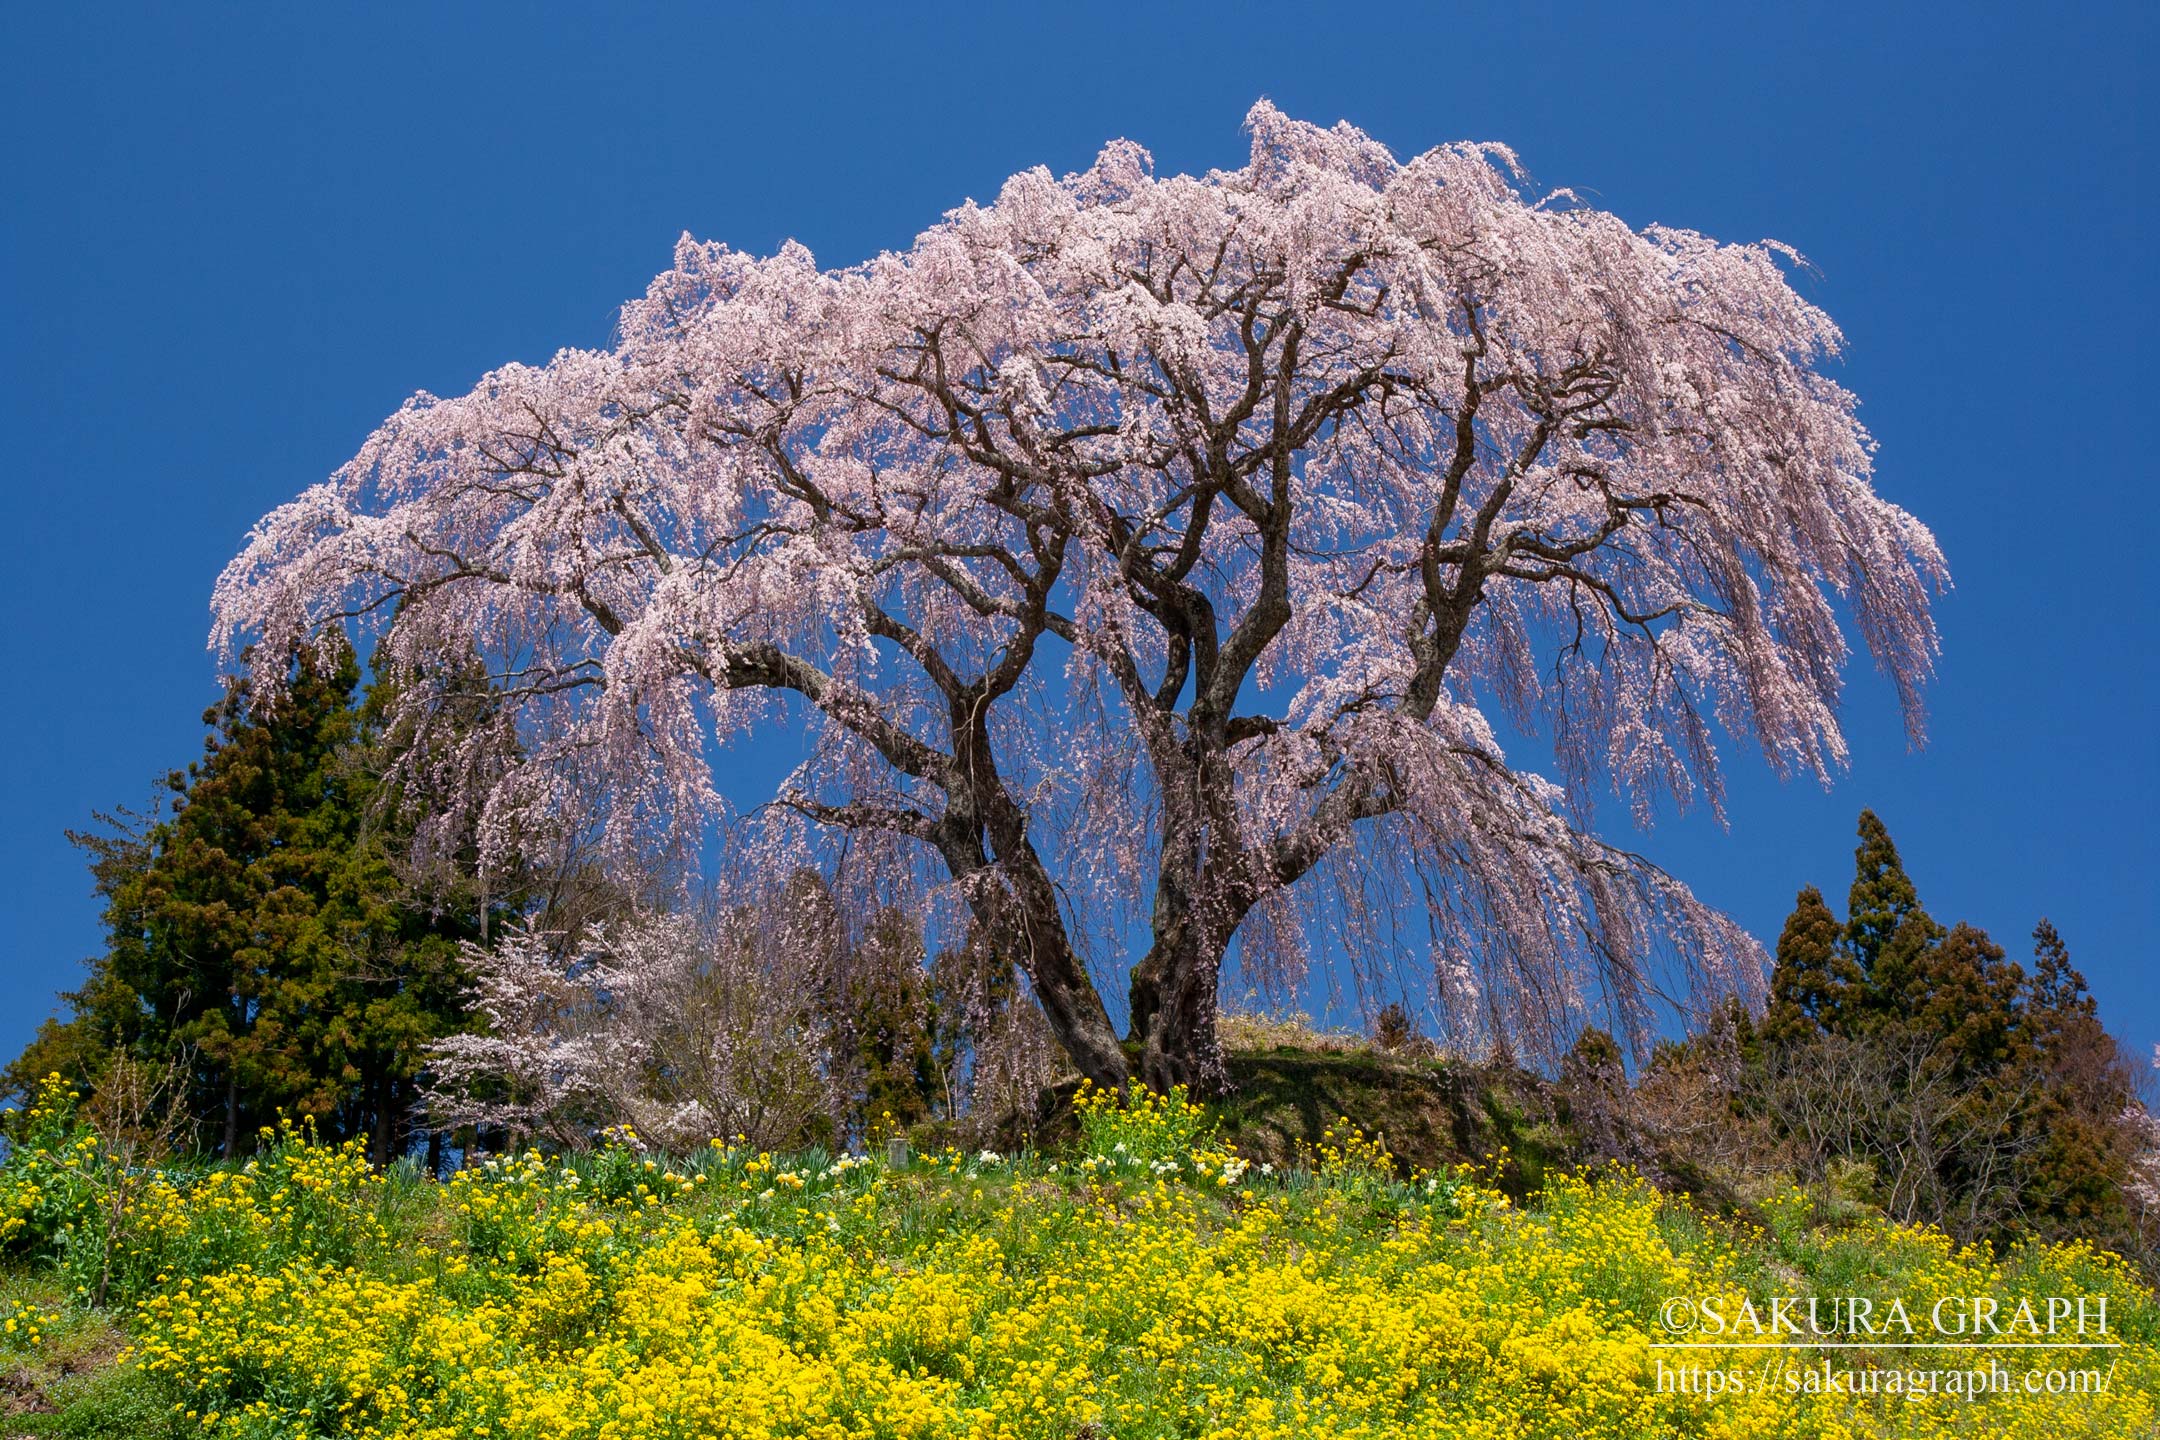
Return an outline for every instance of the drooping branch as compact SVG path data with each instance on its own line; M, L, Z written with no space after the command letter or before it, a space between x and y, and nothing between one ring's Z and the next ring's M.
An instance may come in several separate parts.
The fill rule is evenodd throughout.
M1069 1051L1100 1080L1125 1073L1088 968L1134 958L1088 950L1104 913L1146 913L1153 933L1132 967L1131 1014L1149 1080L1209 1077L1216 982L1251 914L1283 918L1292 889L1343 915L1352 861L1416 871L1387 903L1427 918L1440 1004L1481 974L1480 1023L1512 1025L1502 994L1538 1011L1540 1034L1594 1002L1634 1015L1653 991L1747 986L1752 942L1573 821L1608 787L1642 815L1719 792L1717 731L1759 747L1776 768L1828 776L1840 762L1841 604L1900 690L1914 734L1936 643L1928 597L1948 576L1924 526L1879 496L1853 397L1822 372L1839 332L1786 281L1780 250L1625 224L1566 197L1526 197L1506 151L1463 144L1400 161L1354 130L1307 127L1259 105L1243 168L1160 180L1139 148L1115 143L1081 175L1018 174L990 204L962 206L904 251L832 271L795 245L762 259L685 239L608 348L496 371L461 398L415 397L334 477L263 520L218 585L216 642L274 652L343 627L374 628L389 673L416 676L479 657L517 743L468 804L508 847L538 819L686 849L724 807L711 756L781 714L808 717L813 756L743 828L736 852L794 865L800 828L883 839L921 858L935 895L1011 938ZM1560 784L1508 768L1486 710L1555 738ZM1653 982L1653 955L1674 954L1682 983Z

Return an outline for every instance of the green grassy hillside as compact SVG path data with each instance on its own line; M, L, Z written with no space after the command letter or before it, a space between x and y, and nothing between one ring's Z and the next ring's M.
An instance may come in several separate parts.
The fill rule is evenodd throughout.
M1473 1168L1409 1167L1327 1109L1353 1102L1403 1147L1438 1158L1529 1135L1503 1095L1425 1062L1289 1053L1246 1056L1238 1101L1217 1115L1172 1098L1077 1095L1052 1142L1020 1155L945 1150L899 1166L814 1152L778 1157L720 1144L680 1157L619 1146L579 1157L509 1156L439 1182L285 1130L244 1166L126 1167L50 1093L0 1172L0 1226L14 1259L0 1297L7 1434L274 1437L1042 1437L1445 1437L2126 1436L2160 1422L2160 1305L2124 1264L2081 1246L2025 1246L1998 1257L1871 1217L1825 1227L1813 1196L1766 1196L1750 1224L1722 1221L1625 1173L1546 1169L1525 1201ZM2106 1327L2061 1341L2094 1348L2040 1352L2014 1323L1976 1348L1917 1350L1896 1330L1850 1330L1858 1345L1742 1323L1816 1302L1849 1317L1853 1300L1918 1319L1923 1343L1984 1296L1997 1320L2080 1300ZM2003 1389L1973 1396L1973 1378L2001 1373Z

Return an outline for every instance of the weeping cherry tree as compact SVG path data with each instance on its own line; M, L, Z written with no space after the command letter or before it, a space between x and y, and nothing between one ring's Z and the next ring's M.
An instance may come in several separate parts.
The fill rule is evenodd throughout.
M831 270L793 243L764 259L687 238L606 347L498 369L459 399L416 395L341 470L262 520L215 589L215 643L228 657L367 632L419 737L441 678L485 664L509 732L414 747L481 825L483 859L500 864L528 837L586 826L618 863L728 827L730 853L778 877L835 844L916 877L915 901L1010 949L1075 1066L1095 1079L1221 1085L1216 996L1225 961L1287 973L1388 940L1430 968L1441 1013L1547 1055L1592 1016L1640 1044L1667 1002L1696 1009L1761 982L1758 945L1657 868L1590 833L1592 796L1609 791L1641 822L1665 805L1720 804L1719 745L1755 745L1776 771L1828 778L1846 759L1837 716L1849 618L1900 695L1912 735L1938 644L1929 605L1948 575L1928 529L1872 489L1871 445L1849 392L1824 372L1840 333L1787 279L1791 250L1629 225L1565 192L1533 195L1504 147L1448 144L1404 162L1349 125L1322 130L1259 104L1243 168L1163 179L1128 141L1063 180L1036 168L950 213L902 252ZM807 758L753 811L724 804L712 767L728 743L768 726L808 727ZM1508 761L1499 724L1550 744L1552 780ZM1096 981L1127 977L1128 1053Z

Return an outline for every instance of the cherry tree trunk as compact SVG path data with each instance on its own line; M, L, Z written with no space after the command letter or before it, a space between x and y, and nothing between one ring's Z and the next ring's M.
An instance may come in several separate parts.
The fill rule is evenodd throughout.
M1227 1092L1228 1076L1217 1030L1217 991L1222 957L1221 948L1201 945L1196 937L1179 935L1167 946L1158 942L1134 970L1130 986L1132 1037L1140 1046L1139 1072L1142 1083L1159 1092L1181 1085L1198 1098L1214 1098Z
M1060 928L1047 935L1032 919L1026 928L1029 954L1024 966L1037 1000L1052 1031L1080 1073L1100 1087L1122 1090L1130 1078L1130 1068L1099 994L1079 960L1070 949Z

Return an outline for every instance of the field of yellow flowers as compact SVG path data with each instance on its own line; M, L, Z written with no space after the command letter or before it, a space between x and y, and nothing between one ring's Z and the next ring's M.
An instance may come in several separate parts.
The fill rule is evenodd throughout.
M55 1413L11 1417L6 1433L294 1437L1043 1437L1436 1437L2137 1436L2160 1424L2160 1304L2118 1261L2081 1248L2028 1248L1996 1260L1928 1232L1868 1220L1830 1232L1809 1228L1805 1197L1767 1207L1767 1229L1725 1227L1623 1175L1563 1177L1524 1207L1462 1175L1399 1177L1379 1147L1346 1128L1291 1171L1252 1166L1213 1141L1205 1113L1176 1097L1082 1095L1083 1142L1063 1156L943 1153L895 1170L865 1158L766 1155L721 1144L688 1158L642 1154L633 1135L594 1155L504 1157L439 1183L286 1129L245 1166L127 1167L49 1091L0 1171L0 1232L17 1260L0 1296L0 1360L22 1372L116 1318L126 1348L52 1393ZM1756 1350L1674 1349L1673 1307L1737 1315L1795 1293L1931 1305L1942 1297L2105 1299L2110 1350L1970 1352L1819 1350L1788 1334ZM2017 1376L2040 1363L2099 1367L2105 1393L1963 1395L1907 1378L1891 1393L1853 1395L1817 1375L1995 1363Z

